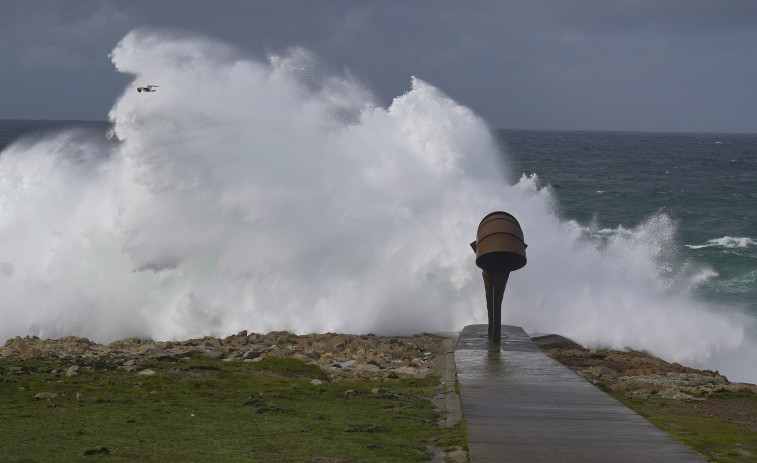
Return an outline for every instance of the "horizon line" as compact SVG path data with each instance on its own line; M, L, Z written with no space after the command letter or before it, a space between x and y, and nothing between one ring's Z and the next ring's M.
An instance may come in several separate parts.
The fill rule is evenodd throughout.
M715 131L682 130L646 129L612 129L572 128L533 128L511 127L489 127L489 131L513 131L536 132L559 132L580 133L584 132L595 133L616 133L659 134L686 134L691 135L695 134L708 135L757 135L757 132ZM0 117L0 121L30 122L89 123L110 123L107 119L100 120L86 119L50 119L4 118Z

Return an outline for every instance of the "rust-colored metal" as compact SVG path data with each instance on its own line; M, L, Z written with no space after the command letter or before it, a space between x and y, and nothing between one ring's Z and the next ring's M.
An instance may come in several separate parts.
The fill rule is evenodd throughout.
M523 233L519 223L513 216L505 212L498 211L488 214L478 226L476 248L476 266L488 271L512 271L517 270L525 266L527 261L525 251L527 246L524 241Z
M527 246L519 223L512 215L501 211L495 211L484 217L479 225L477 233L477 240L471 244L476 254L476 265L484 270L483 274L486 293L487 307L489 322L489 340L491 349L498 351L501 341L501 307L506 285L511 271L517 270L525 266L527 262L525 250Z

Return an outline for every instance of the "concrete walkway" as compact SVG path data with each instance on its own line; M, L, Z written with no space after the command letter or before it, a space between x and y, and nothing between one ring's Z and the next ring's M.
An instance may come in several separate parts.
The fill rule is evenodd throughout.
M463 411L469 438L469 454L471 463L499 462L603 462L666 462L705 462L700 457L666 433L554 360L543 354L520 327L502 325L501 350L489 352L486 325L470 325L462 331L456 344L454 353Z

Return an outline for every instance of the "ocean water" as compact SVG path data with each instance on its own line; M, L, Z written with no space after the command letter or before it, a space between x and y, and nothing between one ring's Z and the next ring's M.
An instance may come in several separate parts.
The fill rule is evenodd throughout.
M648 223L663 221L674 238L668 253L676 255L659 270L664 274L679 271L685 266L699 270L694 292L697 297L716 305L723 304L752 318L757 317L757 134L705 134L606 132L559 132L499 130L496 135L503 147L510 172L538 174L540 184L549 184L559 202L558 214L566 220L574 220L584 225L587 239L601 243L620 235L634 234L633 229Z
M114 101L107 123L0 121L0 339L29 334L44 337L79 335L102 343L129 336L170 340L205 335L224 336L241 330L394 334L458 330L470 323L486 323L484 288L470 248L479 220L491 210L507 210L520 220L528 245L528 265L510 276L503 306L503 322L524 327L527 331L560 333L588 346L645 349L668 360L720 371L733 380L757 382L756 274L755 163L757 136L506 131L492 130L477 115L419 78L411 78L409 89L384 108L362 81L350 75L329 73L310 52L297 48L261 61L242 56L231 47L215 41L139 31L127 34L110 55L116 69L135 79ZM136 93L136 85L160 84L156 93Z

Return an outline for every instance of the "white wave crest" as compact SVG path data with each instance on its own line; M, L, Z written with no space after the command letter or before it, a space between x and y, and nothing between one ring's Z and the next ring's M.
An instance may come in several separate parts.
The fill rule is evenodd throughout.
M748 237L734 237L724 236L726 237L708 240L705 244L697 245L687 245L685 246L691 249L699 249L711 247L732 248L746 248L757 245L757 241L754 240Z

